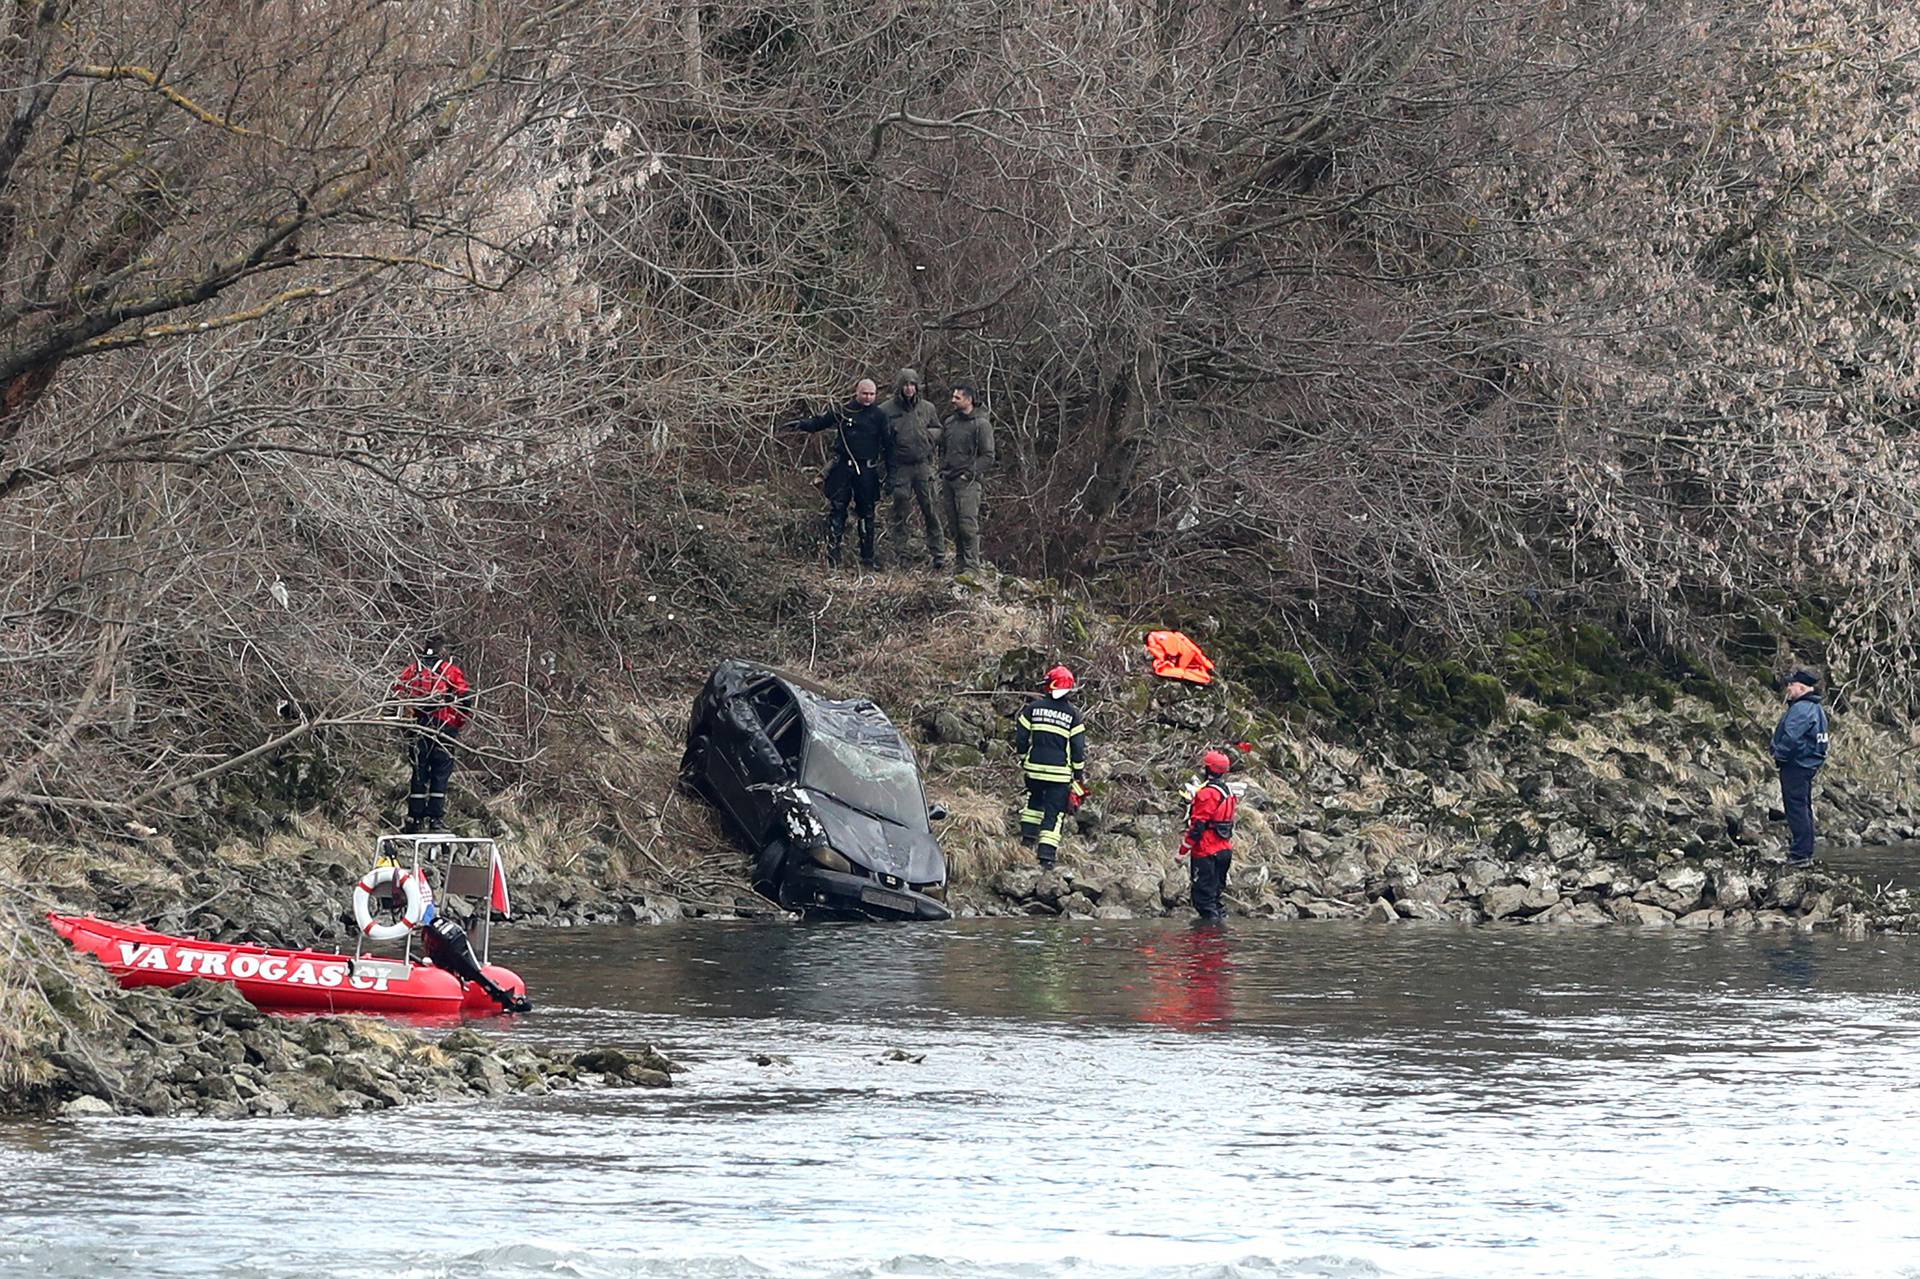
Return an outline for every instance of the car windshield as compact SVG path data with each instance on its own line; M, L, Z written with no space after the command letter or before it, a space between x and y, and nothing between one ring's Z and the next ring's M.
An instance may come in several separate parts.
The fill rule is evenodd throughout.
M876 706L865 700L835 700L798 690L809 733L800 776L802 784L874 815L919 832L928 829L917 768L909 746Z

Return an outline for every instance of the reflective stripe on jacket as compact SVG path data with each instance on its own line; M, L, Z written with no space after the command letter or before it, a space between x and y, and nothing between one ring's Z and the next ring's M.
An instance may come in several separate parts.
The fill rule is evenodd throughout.
M1085 768L1085 726L1078 710L1069 700L1040 697L1031 702L1018 715L1014 740L1015 752L1021 759L1024 776L1032 780L1070 783L1080 777Z

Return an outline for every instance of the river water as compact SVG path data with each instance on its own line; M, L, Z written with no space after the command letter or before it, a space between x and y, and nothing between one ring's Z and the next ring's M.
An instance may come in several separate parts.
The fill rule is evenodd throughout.
M925 926L707 924L498 936L496 951L525 974L542 1009L511 1032L564 1043L654 1041L692 1067L673 1090L571 1094L314 1121L105 1120L0 1126L0 1276L694 1276L698 1279L901 1276L977 1279L1287 1276L1920 1276L1920 939L1304 924L1198 931L1180 924L979 923Z

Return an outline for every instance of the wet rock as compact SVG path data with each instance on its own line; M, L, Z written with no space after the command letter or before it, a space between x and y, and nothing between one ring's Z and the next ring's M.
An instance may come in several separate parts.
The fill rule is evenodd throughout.
M1808 879L1804 873L1790 872L1779 877L1770 885L1767 896L1771 904L1783 911L1794 911L1807 891Z
M1018 865L1003 870L994 880L994 891L999 895L1010 900L1019 901L1033 898L1042 873L1038 867L1029 865Z
M1713 901L1718 907L1728 910L1743 908L1754 900L1753 877L1727 867L1718 867L1710 875L1710 885Z
M1707 885L1707 875L1700 867L1687 863L1677 863L1663 868L1655 881L1642 889L1636 896L1639 900L1653 904L1674 915L1682 915L1695 909L1701 900Z
M1142 870L1129 872L1121 878L1118 888L1119 901L1137 911L1157 912L1162 904L1162 878L1159 874Z
M1802 897L1799 907L1801 914L1798 922L1803 926L1812 927L1825 923L1834 918L1836 911L1836 896L1831 890L1822 890Z
M489 1095L499 1095L508 1091L509 1086L504 1066L497 1058L483 1054L473 1054L463 1058L463 1065L469 1081L479 1090ZM614 1083L622 1077L609 1070L606 1082Z
M1480 895L1480 907L1489 920L1496 921L1520 915L1527 890L1519 886L1501 886L1488 889Z
M343 1113L347 1107L341 1096L342 1088L302 1072L280 1072L267 1076L265 1089L255 1101L272 1098L270 1105L274 1114L286 1113L298 1117L330 1117Z
M1070 873L1057 868L1053 869L1041 868L1030 895L1036 900L1050 907L1061 908L1062 899L1071 894L1072 888Z
M631 1050L601 1045L579 1053L571 1059L572 1065L581 1071L605 1076L609 1082L636 1084L655 1087L668 1086L674 1065L649 1046Z
M1075 870L1073 881L1074 889L1094 902L1102 901L1117 888L1118 878L1112 871L1097 866Z
M1668 911L1655 904L1624 897L1611 900L1606 907L1607 913L1617 922L1631 926L1652 927L1670 927L1674 922L1674 916Z
M116 1113L115 1108L108 1102L96 1096L84 1094L69 1099L59 1105L57 1112L63 1118L79 1118L112 1115Z
M1433 902L1415 899L1400 899L1393 903L1394 909L1405 919L1424 922L1452 921L1453 917L1443 906Z
M1506 881L1509 877L1507 868L1502 864L1481 858L1477 858L1467 862L1461 869L1459 877L1464 892L1469 896L1480 897L1489 889Z
M911 1053L898 1048L893 1048L882 1054L881 1058L883 1062L911 1064L922 1064L926 1059L926 1053Z
M1540 917L1542 921L1569 926L1584 927L1605 926L1614 922L1605 909L1596 902L1577 902L1564 901Z
M1369 872L1364 858L1349 850L1342 849L1337 855L1330 858L1323 868L1321 881L1327 894L1341 896L1358 893L1368 882Z
M1072 918L1092 918L1095 908L1095 903L1090 897L1076 889L1059 897L1056 904L1061 913Z
M1101 920L1129 920L1137 917L1133 909L1117 901L1103 901L1093 910L1093 918Z
M1367 906L1362 916L1364 922L1377 923L1398 923L1402 918L1392 903L1383 898L1375 898Z

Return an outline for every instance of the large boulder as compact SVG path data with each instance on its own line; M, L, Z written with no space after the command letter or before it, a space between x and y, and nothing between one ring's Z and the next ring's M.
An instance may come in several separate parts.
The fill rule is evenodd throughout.
M1650 903L1674 915L1683 915L1695 909L1700 903L1707 887L1708 879L1706 872L1697 865L1681 862L1665 866L1653 882L1643 887L1636 897L1640 901Z
M1645 927L1671 927L1674 922L1674 915L1657 905L1623 897L1610 900L1605 908L1615 921L1622 924Z

